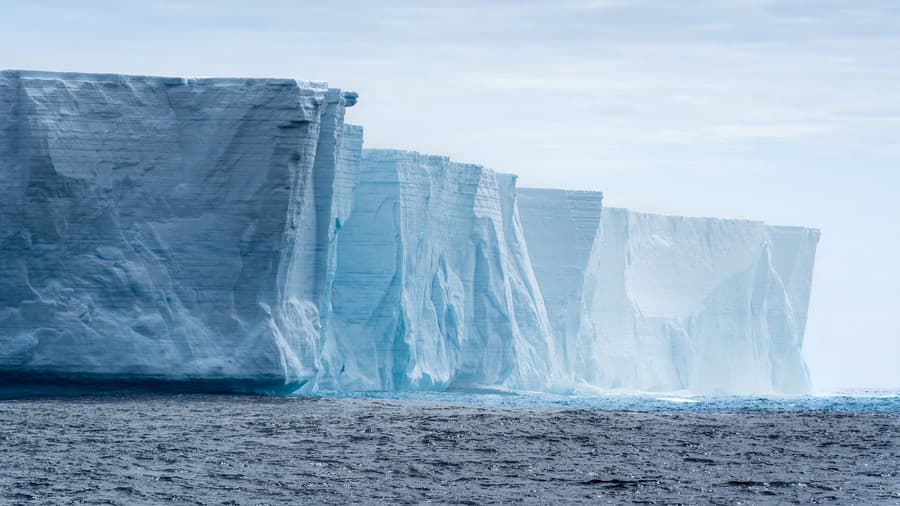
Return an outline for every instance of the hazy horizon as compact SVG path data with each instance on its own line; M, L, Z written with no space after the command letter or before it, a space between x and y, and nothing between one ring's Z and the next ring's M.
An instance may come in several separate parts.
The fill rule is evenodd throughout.
M717 0L687 5L659 0L437 1L422 5L413 1L273 2L248 8L244 2L162 1L133 4L96 0L72 4L53 0L3 5L0 68L183 76L284 77L321 81L360 93L359 103L348 111L347 122L364 125L367 147L413 149L518 174L521 186L603 190L606 205L658 213L760 220L770 224L814 227L822 230L804 351L816 389L900 387L900 322L893 312L900 309L900 268L897 263L900 171L900 3L831 1L785 3L761 0Z

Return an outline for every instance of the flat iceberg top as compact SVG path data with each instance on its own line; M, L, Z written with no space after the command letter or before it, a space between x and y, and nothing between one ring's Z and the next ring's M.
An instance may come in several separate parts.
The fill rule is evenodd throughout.
M584 199L588 201L602 200L603 192L590 190L565 189L553 188L539 188L524 187L517 189L520 196L528 196L536 200L541 199L551 200L556 199L568 199L577 200Z
M736 218L728 218L701 216L691 216L669 215L662 214L615 207L604 207L604 212L612 212L628 214L635 219L642 220L658 220L672 223L677 222L691 222L701 224L705 226L732 226L736 225L749 226L763 226L775 230L781 230L786 232L809 233L820 237L820 229L813 227L809 227L790 225L770 225L760 220ZM530 191L544 191L536 189L527 189ZM572 190L561 190L563 191L572 192Z
M477 171L490 170L479 164L452 161L449 156L428 154L422 153L416 151L392 149L380 149L368 148L363 151L363 155L370 163L385 162L401 162L424 168L436 166L452 168L456 170L469 171Z
M108 82L137 81L147 83L157 83L165 85L188 84L227 86L277 85L290 86L323 92L328 89L328 82L300 80L288 78L249 78L227 77L194 78L163 76L133 75L126 74L65 72L26 70L11 69L9 70L0 70L0 77L5 78L39 79L50 80L90 82Z

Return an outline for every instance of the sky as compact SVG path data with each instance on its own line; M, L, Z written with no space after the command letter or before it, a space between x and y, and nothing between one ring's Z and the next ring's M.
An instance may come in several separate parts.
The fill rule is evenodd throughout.
M732 0L380 1L240 1L0 0L0 68L186 76L287 77L322 81L360 93L360 103L348 112L348 121L366 126L366 146L416 149L519 174L521 186L602 190L607 205L661 213L758 219L772 224L809 226L822 229L804 352L817 390L900 387L900 96L900 2L889 0Z

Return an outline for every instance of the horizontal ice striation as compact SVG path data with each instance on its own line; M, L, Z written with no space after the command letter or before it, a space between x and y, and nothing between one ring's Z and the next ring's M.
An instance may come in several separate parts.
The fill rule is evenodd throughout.
M0 287L0 372L5 376L116 379L231 381L289 389L301 384L315 373L318 333L318 310L328 257L316 244L341 209L332 209L332 196L327 192L341 175L336 157L340 150L344 104L356 96L329 89L323 84L281 79L193 79L7 71L0 73Z
M603 210L600 235L590 259L585 287L581 341L592 340L595 346L587 356L587 368L575 372L584 382L601 387L646 390L687 390L700 393L804 393L810 389L809 375L801 353L818 231L804 228L774 227L751 221L664 216L607 208Z
M563 391L575 385L644 390L689 390L700 393L795 393L809 391L809 378L801 356L818 231L743 221L658 216L617 209L601 211L602 196L595 192L516 189L516 177L439 157L401 151L363 150L363 128L344 124L344 109L358 97L317 83L275 79L195 79L0 71L0 382L186 382L233 390L289 391L305 384L310 389L432 389L499 387Z
M570 376L576 369L585 370L584 357L590 346L579 342L584 284L589 259L599 228L601 216L602 196L601 192L548 189L521 188L518 192L518 202L522 225L533 267L553 330L557 353L563 360L564 371Z
M526 250L516 207L515 176L497 174L480 166L454 163L447 158L393 150L364 150L351 211L340 230L331 312L325 327L319 387L362 390L403 389L436 389L490 385L537 389L549 386L555 373L550 328Z

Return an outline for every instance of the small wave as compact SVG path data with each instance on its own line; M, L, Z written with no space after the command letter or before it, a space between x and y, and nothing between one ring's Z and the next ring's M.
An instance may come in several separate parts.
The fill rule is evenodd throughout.
M667 402L678 403L686 403L690 404L694 403L698 403L699 401L693 399L676 397L657 397L656 400Z

